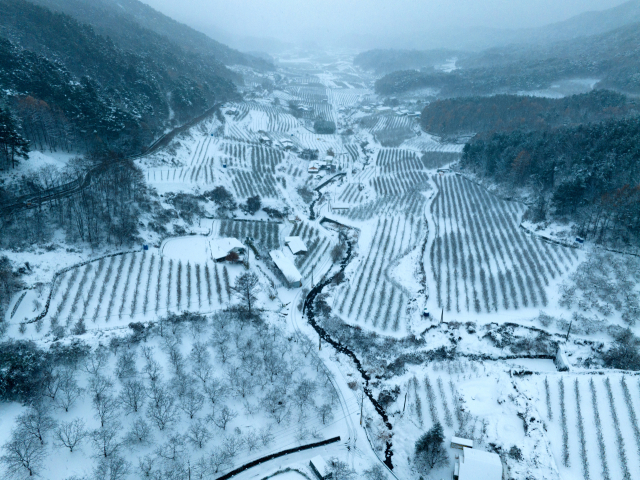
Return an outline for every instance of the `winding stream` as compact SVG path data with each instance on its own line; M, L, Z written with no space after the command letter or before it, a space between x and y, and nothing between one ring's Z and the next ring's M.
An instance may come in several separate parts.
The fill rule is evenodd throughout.
M338 351L345 354L352 359L355 365L365 382L364 389L364 393L373 405L376 411L381 417L388 429L392 431L392 426L384 409L375 399L369 386L370 376L364 369L361 362L353 351L332 338L326 331L326 330L317 323L312 306L317 295L321 293L324 288L332 282L336 275L343 272L351 260L353 245L348 240L346 256L342 261L340 265L340 270L333 276L324 280L314 287L305 298L303 309L303 316L306 311L306 316L309 323L323 340L331 345ZM389 439L386 443L384 463L391 469L393 469L392 458L393 454L392 449L392 443ZM314 216L313 207L313 203L311 206L311 215Z

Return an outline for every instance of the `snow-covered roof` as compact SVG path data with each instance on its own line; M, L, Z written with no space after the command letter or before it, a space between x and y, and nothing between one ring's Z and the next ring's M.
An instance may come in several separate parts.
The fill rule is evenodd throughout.
M500 458L498 454L468 448L464 447L460 460L459 469L459 480L501 480L503 477L503 466Z
M320 475L324 478L328 470L328 466L326 462L320 455L313 457L310 461L310 462Z
M289 236L285 238L285 244L290 248L291 252L295 255L299 253L306 253L308 250L306 245L302 239L298 236Z
M457 446L464 447L473 448L473 440L471 440L460 437L453 436L451 439L451 443L453 447L454 443Z
M227 256L229 252L235 249L245 249L245 247L240 241L235 238L218 238L210 241L210 245L211 253L213 259L219 259L223 258Z
M294 284L301 282L301 275L291 260L285 256L283 252L278 250L270 251L270 255L273 261L283 274L289 283Z

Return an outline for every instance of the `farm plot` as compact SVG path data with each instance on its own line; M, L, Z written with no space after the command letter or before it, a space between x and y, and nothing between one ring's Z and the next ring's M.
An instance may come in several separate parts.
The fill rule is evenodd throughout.
M426 197L420 192L414 190L400 196L380 196L375 200L363 203L355 207L340 215L351 220L365 221L378 216L403 215L410 217L421 218L424 214L424 210L426 202Z
M565 273L578 258L574 249L555 246L524 234L518 227L523 208L515 203L500 200L472 182L459 176L447 175L433 178L439 190L430 208L435 224L435 237L430 250L430 262L436 286L436 299L439 307L443 307L448 311L496 312L502 310L544 306L548 304L547 289L551 281Z
M422 152L439 152L462 153L464 146L463 144L443 143L440 142L430 135L426 134L423 131L420 135L406 140L402 143L401 148L413 149Z
M610 374L606 376L594 375L556 375L543 378L535 377L529 382L523 382L535 395L537 408L547 424L548 435L554 456L563 478L572 479L601 479L606 480L634 478L640 470L640 428L638 422L640 411L640 384L637 377Z
M315 273L319 273L317 267L320 261L328 257L332 246L331 238L324 234L323 230L303 221L296 224L288 236L300 236L306 244L308 250L306 254L300 254L296 256L294 263L304 278L310 277L310 272L315 269Z
M379 217L375 229L363 230L358 246L363 253L354 263L354 268L349 270L347 275L350 279L336 294L333 307L346 321L383 332L401 333L405 331L406 310L409 293L392 276L390 272L400 259L406 255L416 246L424 231L424 224L420 218L402 215Z
M184 262L145 252L124 254L105 258L71 270L57 278L52 295L49 318L52 330L61 329L79 333L99 322L101 326L111 323L129 323L131 319L182 311L206 312L219 308L230 300L228 295L223 295L220 287L222 278L226 276L225 288L231 280L228 272L223 275L225 268L204 259L201 263Z
M246 102L235 106L235 113L231 118L237 128L244 129L250 132L268 131L271 132L287 132L299 126L297 119L279 107L271 105L265 105L252 102Z
M328 102L339 108L344 107L353 107L363 100L367 100L371 95L370 91L362 89L337 89L333 88L327 90Z
M273 250L281 247L280 234L281 223L273 222L234 220L220 220L218 225L214 224L214 230L217 229L221 237L235 237L243 243L247 237L253 238L253 243L261 252L266 254L269 250Z
M378 152L376 161L377 171L376 177L371 180L370 184L374 189L377 195L401 195L413 190L426 190L429 181L429 177L425 170L424 162L413 152L407 150L389 149L383 149Z

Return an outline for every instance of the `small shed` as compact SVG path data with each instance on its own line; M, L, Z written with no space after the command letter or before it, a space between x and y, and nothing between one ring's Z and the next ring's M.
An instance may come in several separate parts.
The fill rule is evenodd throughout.
M291 287L301 287L302 283L301 281L302 277L300 273L297 269L294 264L282 251L275 250L270 252L270 256L278 268L282 273Z
M473 448L473 440L466 439L459 437L453 436L451 440L451 445L450 443L451 448L456 448L462 450L464 447L469 448Z
M246 248L240 241L235 238L219 238L210 241L210 247L212 259L217 262L228 260L230 256L234 257L236 253L238 258L234 261L239 262L243 262L246 252Z
M570 364L567 356L563 346L559 345L555 357L554 362L558 371L562 372L570 370Z
M494 453L471 449L464 446L462 452L457 458L454 466L453 479L456 480L503 480L503 466L499 455Z
M285 239L285 243L289 248L294 255L302 254L303 253L307 253L308 250L306 245L302 239L298 236L286 236Z
M310 468L319 480L323 480L332 478L332 473L328 472L328 465L322 457L318 455L312 458L309 463Z

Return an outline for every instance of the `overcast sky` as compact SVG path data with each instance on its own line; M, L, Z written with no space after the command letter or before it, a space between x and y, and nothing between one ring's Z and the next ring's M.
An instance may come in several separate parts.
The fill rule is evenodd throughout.
M227 42L238 42L244 37L270 38L288 42L325 43L339 44L344 41L350 43L360 38L383 48L385 40L392 44L411 36L412 32L432 31L436 35L445 31L451 32L455 27L523 28L540 26L567 19L585 11L606 9L621 4L625 0L179 0L141 0L169 16Z

